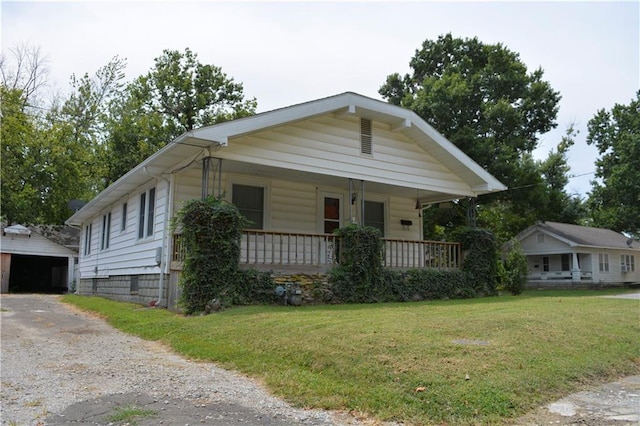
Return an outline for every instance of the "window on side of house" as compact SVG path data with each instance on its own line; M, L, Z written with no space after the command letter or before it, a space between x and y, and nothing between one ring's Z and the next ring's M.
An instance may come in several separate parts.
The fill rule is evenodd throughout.
M621 268L622 272L635 272L635 256L633 255L621 255Z
M561 267L562 271L569 271L570 269L570 259L569 254L561 254Z
M609 263L608 254L604 253L600 253L598 254L599 266L599 272L609 272Z
M84 250L84 255L86 256L91 254L91 252L92 224L90 222L85 228Z
M102 222L101 239L100 244L100 250L104 250L108 249L110 244L111 212L108 213L103 215Z
M154 228L155 198L155 186L147 191L140 194L139 216L138 229L138 238L140 239L152 236Z
M385 233L384 206L384 202L380 202L372 201L365 200L364 205L364 225L372 227L378 229L384 238Z
M232 184L232 202L238 209L241 214L250 222L248 226L252 229L264 229L264 209L265 187L237 184Z
M549 257L547 256L543 256L542 260L543 266L543 271L545 272L549 272L550 268Z
M127 212L128 204L125 202L122 207L121 222L121 224L120 231L123 232L126 230L127 216Z
M149 190L148 200L147 221L146 236L148 237L152 235L154 230L155 212L155 187Z

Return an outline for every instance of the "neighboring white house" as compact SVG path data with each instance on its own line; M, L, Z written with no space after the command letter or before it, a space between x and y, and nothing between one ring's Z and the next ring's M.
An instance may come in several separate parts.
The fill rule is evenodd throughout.
M180 266L180 238L170 230L170 221L185 201L210 195L221 196L234 203L254 224L242 235L242 264L280 272L322 272L332 266L333 230L352 222L374 226L381 230L385 239L385 260L388 267L455 266L459 264L459 254L453 245L430 245L422 242L421 206L500 191L507 188L410 110L349 92L334 96L291 106L187 132L171 142L130 171L75 213L66 223L82 228L80 252L80 293L106 295L113 298L143 302L157 301L163 306L174 305Z
M553 222L539 222L518 234L516 237L526 257L529 271L529 287L595 287L611 285L636 284L640 282L640 242L611 230Z
M3 226L0 243L1 261L1 292L25 292L58 293L65 292L72 288L75 275L75 268L78 257L78 230L67 227L40 226L26 227L21 225Z

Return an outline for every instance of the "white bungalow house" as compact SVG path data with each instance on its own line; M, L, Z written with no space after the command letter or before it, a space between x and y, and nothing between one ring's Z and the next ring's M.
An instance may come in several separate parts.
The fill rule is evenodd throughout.
M526 256L529 272L528 287L561 287L565 288L609 286L640 283L640 242L611 230L554 222L539 222L519 233L516 238Z
M0 240L1 276L0 292L61 293L69 291L73 286L78 258L78 231L69 227L45 226L33 226L27 227L19 224L8 226L3 225Z
M387 267L457 267L460 261L459 247L452 243L422 242L421 206L499 191L507 188L410 110L349 92L186 132L145 160L102 192L73 215L66 223L81 227L79 292L145 303L153 300L164 306L174 306L181 263L180 238L171 231L170 222L185 201L210 195L221 196L234 203L253 224L243 234L241 264L283 274L327 271L333 264L333 230L352 222L378 227L385 238L385 258Z

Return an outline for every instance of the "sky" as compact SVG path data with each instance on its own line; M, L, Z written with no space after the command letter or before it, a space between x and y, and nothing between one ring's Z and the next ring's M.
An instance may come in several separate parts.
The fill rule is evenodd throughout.
M579 133L568 155L572 176L566 190L584 197L590 189L598 153L595 147L586 143L587 123L599 109L609 110L616 104L629 104L640 87L640 1L605 2L463 1L438 2L430 1L385 2L377 1L320 1L304 2L282 1L227 2L215 1L71 1L67 2L1 1L0 7L2 53L6 55L16 46L27 44L38 48L48 62L50 91L62 93L68 92L70 75L92 74L116 56L127 60L126 76L129 81L149 71L164 49L184 51L187 47L197 54L199 62L218 66L230 77L243 84L245 97L258 99L258 113L349 91L381 100L379 89L390 73L410 73L409 62L424 41L448 33L461 38L477 38L487 44L500 43L517 54L531 72L541 67L545 78L562 97L555 130L541 136L535 157L543 160L556 145L572 123Z

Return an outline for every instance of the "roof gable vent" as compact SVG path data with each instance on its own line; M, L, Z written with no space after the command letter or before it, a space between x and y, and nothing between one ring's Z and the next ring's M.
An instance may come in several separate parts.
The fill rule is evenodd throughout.
M372 155L372 123L370 119L361 118L361 122L360 125L361 129L360 133L361 151L362 154Z

